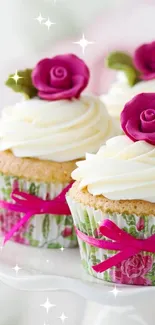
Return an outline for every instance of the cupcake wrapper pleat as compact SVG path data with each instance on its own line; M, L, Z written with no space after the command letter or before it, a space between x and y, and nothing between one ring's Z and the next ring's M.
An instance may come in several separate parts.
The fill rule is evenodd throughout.
M146 252L141 252L138 254L101 273L95 272L91 267L102 262L118 253L118 251L107 250L98 248L90 245L78 238L82 263L82 264L88 273L97 278L106 281L120 284L143 285L155 285L155 254ZM143 239L150 237L151 235L155 233L155 216L140 216L132 215L127 212L123 214L113 213L112 212L104 213L100 210L95 210L95 209L76 202L68 195L67 199L74 221L76 227L82 232L95 238L100 238L104 240L110 240L105 237L99 237L98 231L99 225L103 220L108 219L114 222L117 226L136 238Z
M41 214L43 215L34 215L12 238L13 241L23 244L31 246L47 248L62 248L60 247L68 248L77 247L77 240L76 235L74 229L73 220L71 216L61 215ZM10 176L6 176L1 174L0 177L0 199L9 202L13 202L10 195L15 188L46 200L52 199L58 195L68 184L40 183L32 182ZM3 236L10 231L15 224L21 219L23 215L22 213L9 211L0 208L0 228L1 236Z

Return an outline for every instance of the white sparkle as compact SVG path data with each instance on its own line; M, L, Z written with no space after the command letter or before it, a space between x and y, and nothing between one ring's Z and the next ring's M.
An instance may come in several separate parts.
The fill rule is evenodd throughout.
M45 25L47 26L48 30L50 29L51 25L57 24L55 23L50 21L49 17L44 24Z
M47 296L46 302L44 304L40 305L40 306L45 308L47 313L47 315L50 309L51 308L57 306L55 305L50 303L49 299L48 298Z
M66 322L64 321L68 318L63 312L60 317L58 317L61 321L62 323Z
M64 247L63 246L59 249L63 252L64 251Z
M82 39L78 40L80 41L74 42L72 43L77 44L81 46L82 47L82 51L84 55L85 54L85 50L88 45L90 44L94 44L94 42L90 41L89 41L86 39L85 38L84 33L82 36Z
M112 293L115 297L116 298L119 292L122 292L116 288L116 285L113 290L112 290L108 292Z
M20 269L21 271L21 268L17 265L19 264L16 264L15 267L11 268L14 270L15 270L16 274L17 275Z
M14 80L16 83L17 85L18 80L24 77L20 77L18 74L17 69L15 73L12 77L9 77Z
M47 258L46 262L49 263L49 260Z
M41 24L43 20L47 19L45 18L43 18L41 14L41 12L38 17L34 19L36 20Z

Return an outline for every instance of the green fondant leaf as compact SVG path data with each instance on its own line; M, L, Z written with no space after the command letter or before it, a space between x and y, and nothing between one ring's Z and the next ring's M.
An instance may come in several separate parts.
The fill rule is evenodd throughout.
M133 61L131 56L123 52L116 52L118 51L110 53L106 60L106 63L108 67L115 70L119 70L124 72L128 80L129 85L132 86L138 82L139 80L139 73L134 66Z
M32 73L32 69L25 69L27 70L19 71L18 71L17 75L22 78L19 78L17 81L17 82L13 79L14 75L15 74L11 74L7 80L6 83L7 86L11 88L16 92L23 93L27 99L29 99L35 97L37 94L38 90L33 86L32 81L31 75Z
M48 237L49 232L50 228L50 223L49 216L50 215L46 214L43 221L42 228L42 232L45 239L49 238Z
M108 57L107 58L107 63L108 67L112 68L117 69L117 66L118 68L120 64L125 65L130 66L134 68L132 57L128 54L124 52L116 51L111 53L110 53Z

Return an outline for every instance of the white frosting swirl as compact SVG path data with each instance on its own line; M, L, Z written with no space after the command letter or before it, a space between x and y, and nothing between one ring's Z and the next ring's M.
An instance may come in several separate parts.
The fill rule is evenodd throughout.
M45 159L60 162L83 158L87 150L92 153L96 152L102 144L110 137L117 134L112 121L107 112L104 105L99 98L88 96L84 96L77 100L73 100L47 101L36 99L21 102L13 106L7 107L2 111L2 116L0 120L0 151L10 149L16 157L35 157L41 159Z
M155 146L149 144L143 141L134 142L124 135L113 138L107 141L106 145L101 147L97 154L86 154L86 160L77 163L78 168L72 173L72 178L80 182L80 188L87 186L89 192L95 196L98 195L102 195L112 200L128 200L139 199L155 203Z
M123 109L126 103L139 93L143 93L149 92L147 93L155 92L155 79L146 81L143 81L139 82L132 87L129 85L127 80L123 72L119 72L117 75L117 82L113 83L107 94L103 94L100 98L104 102L109 113L116 121L119 126L119 121L121 112Z

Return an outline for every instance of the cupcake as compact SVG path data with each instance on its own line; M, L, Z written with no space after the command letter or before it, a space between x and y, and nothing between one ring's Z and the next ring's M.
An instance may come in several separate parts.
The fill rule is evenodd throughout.
M88 273L102 280L121 284L144 285L155 285L155 171L155 93L144 93L138 95L126 104L121 114L121 125L125 135L121 135L108 140L100 149L97 154L86 154L86 160L77 163L78 168L72 173L72 177L76 180L69 192L67 196L67 201L73 216L80 248L82 263Z
M124 107L125 103L132 99L136 95L143 92L147 93L151 93L155 91L155 65L154 60L155 42L150 43L142 45L136 49L132 58L129 54L122 52L114 52L110 53L106 60L107 66L112 69L117 70L116 80L111 86L107 94L102 94L101 99L105 104L108 111L114 119L118 127L120 124L120 114Z
M71 181L71 173L75 168L75 162L84 158L86 150L95 153L105 141L116 133L113 123L101 101L95 97L81 94L89 82L89 69L83 61L73 54L67 54L44 59L39 62L33 70L27 69L9 77L6 84L15 91L23 93L27 99L15 105L4 108L0 121L0 205L1 209L0 216L0 226L1 234L5 237L4 242L10 239L20 243L38 247L56 248L65 247L76 247L77 241L71 215L65 199L65 194Z

